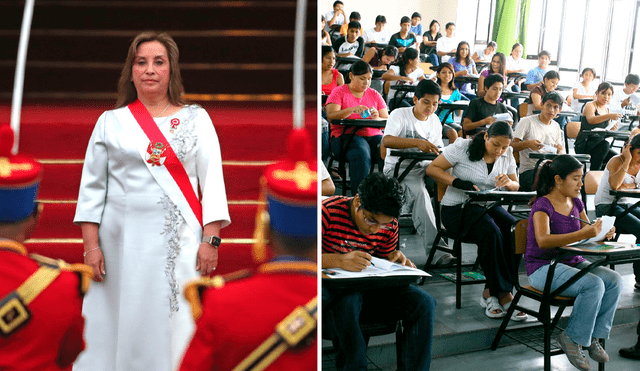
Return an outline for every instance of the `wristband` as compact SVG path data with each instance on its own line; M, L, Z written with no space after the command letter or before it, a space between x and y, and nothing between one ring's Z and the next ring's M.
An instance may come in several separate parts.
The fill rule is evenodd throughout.
M459 189L464 190L473 191L475 190L473 182L469 181L466 181L459 178L455 178L452 183L452 186Z
M83 252L83 257L86 257L88 253L95 250L100 249L100 247L96 247L87 251Z

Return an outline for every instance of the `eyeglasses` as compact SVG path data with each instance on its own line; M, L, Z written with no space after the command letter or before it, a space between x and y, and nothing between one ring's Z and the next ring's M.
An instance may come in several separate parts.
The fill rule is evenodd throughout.
M374 219L368 216L364 209L360 206L361 207L358 207L359 212L361 210L363 214L363 218L366 224L373 227L373 226L377 226L384 230L392 230L393 226L393 224L396 220L396 218L393 218L391 222L384 224L385 223L380 223Z

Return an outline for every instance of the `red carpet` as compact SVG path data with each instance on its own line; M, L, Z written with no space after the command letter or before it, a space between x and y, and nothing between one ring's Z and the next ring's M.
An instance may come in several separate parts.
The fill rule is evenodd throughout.
M50 103L27 104L23 107L20 140L20 153L30 155L45 162L45 171L38 199L46 202L40 223L28 245L30 251L72 262L82 262L82 248L80 228L73 223L82 167L87 144L96 121L102 112L113 107L103 102L79 102L65 105ZM224 242L220 249L219 269L215 272L221 274L252 266L250 240L253 236L255 214L258 206L259 186L258 182L266 163L278 160L285 154L285 142L292 125L292 111L289 104L262 104L258 103L225 105L218 103L204 105L212 119L220 141L227 194L232 224L220 232ZM315 108L306 110L305 121L309 130L315 133L317 117ZM10 121L10 105L0 105L0 121L6 122Z

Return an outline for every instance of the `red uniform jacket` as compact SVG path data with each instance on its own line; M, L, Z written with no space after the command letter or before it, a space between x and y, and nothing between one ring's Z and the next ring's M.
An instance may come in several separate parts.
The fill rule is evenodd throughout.
M185 354L180 370L187 371L210 370L231 370L236 366L274 332L276 325L286 317L298 306L303 306L317 295L317 275L315 265L311 268L309 263L293 262L271 262L261 266L256 275L239 281L225 283L223 287L215 289L208 289L204 292L202 316L196 321L196 329L190 345ZM317 366L317 337L310 346L304 347L301 351L287 350L265 370L315 370Z
M81 313L82 299L80 288L80 277L74 272L62 271L60 275L27 306L31 313L31 318L25 325L6 337L0 336L0 370L7 371L45 371L66 369L85 347L83 336L84 320ZM26 250L20 245L14 242L4 240L5 244L13 245L13 248L0 248L0 299L16 289L40 267L37 262L26 256Z

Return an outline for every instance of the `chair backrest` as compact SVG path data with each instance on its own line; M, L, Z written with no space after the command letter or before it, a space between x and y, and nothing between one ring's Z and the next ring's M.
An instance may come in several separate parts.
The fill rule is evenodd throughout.
M432 66L433 66L432 63L428 62L420 62L419 67L424 71L425 75L429 75L433 73Z
M531 113L530 104L525 102L524 102L519 105L519 113L521 118L524 117L529 116Z
M524 254L526 249L527 241L528 219L522 219L517 222L513 228L513 235L514 253L518 255Z
M567 138L571 138L573 139L577 138L578 135L580 131L581 123L582 122L576 121L569 121L566 126L565 129L565 134Z
M588 171L585 176L584 182L584 186L586 194L591 195L595 194L602 178L604 171Z

